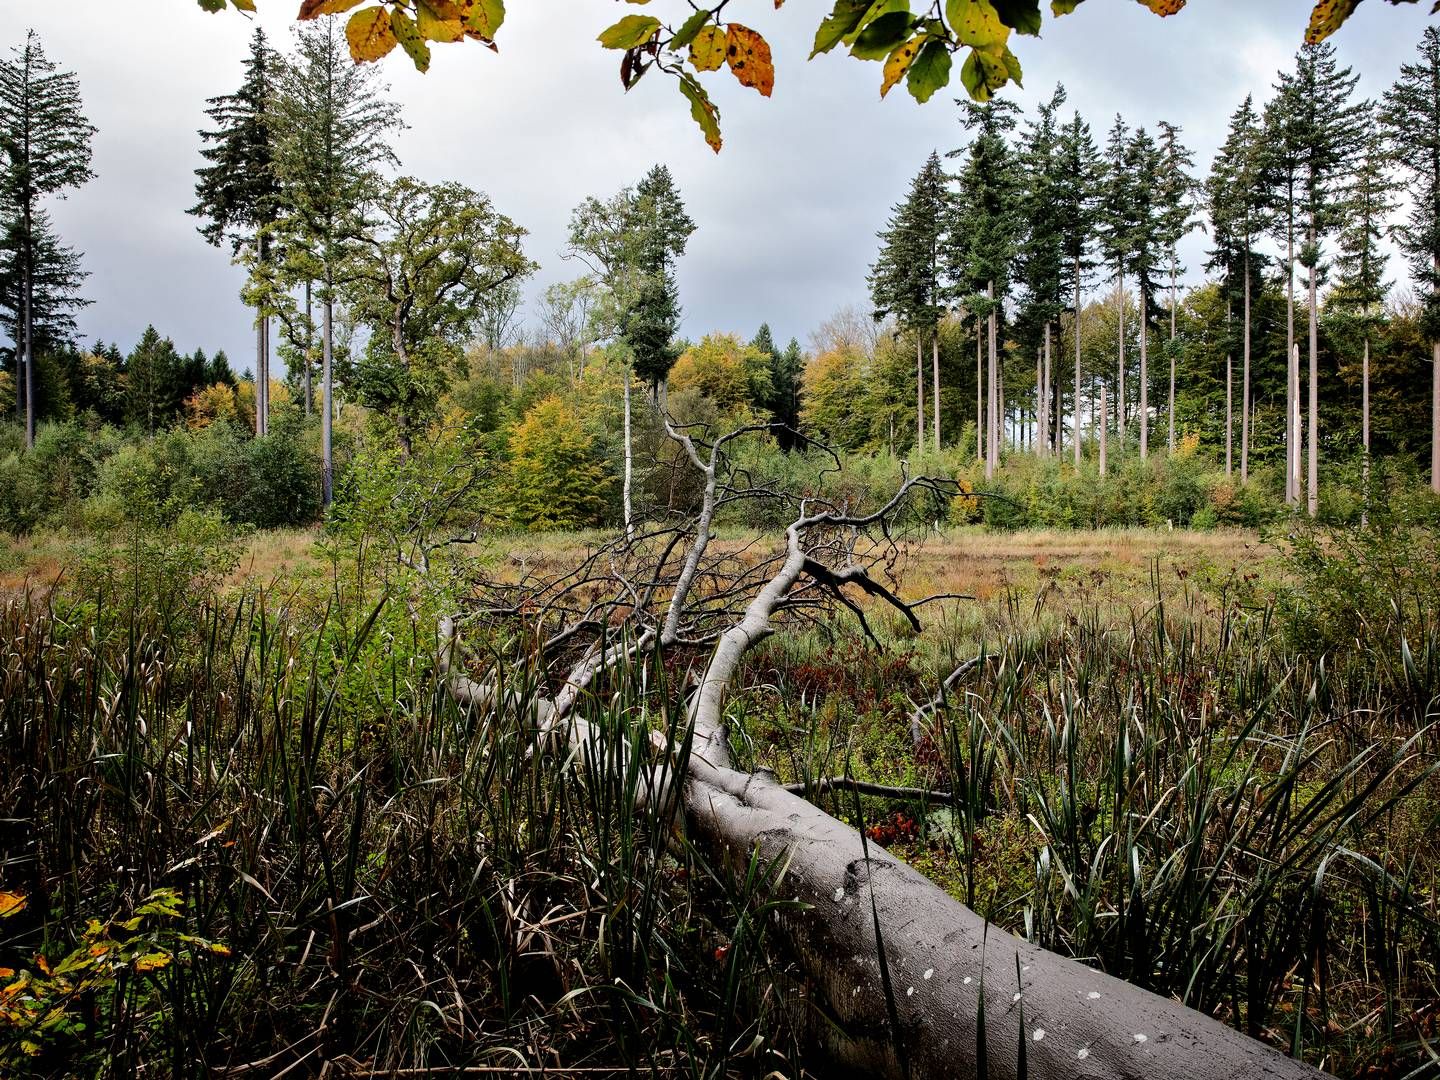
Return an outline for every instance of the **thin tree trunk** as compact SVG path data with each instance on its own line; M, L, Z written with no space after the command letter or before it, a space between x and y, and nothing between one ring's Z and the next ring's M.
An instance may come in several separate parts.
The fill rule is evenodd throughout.
M311 416L313 408L312 363L313 329L312 314L312 283L307 279L305 285L306 339L304 353L304 372L303 387L305 415L307 419Z
M1248 460L1250 443L1251 397L1251 286L1248 248L1244 259L1243 325L1242 392L1241 457L1241 485L1248 484Z
M1286 497L1287 504L1294 504L1298 499L1298 465L1299 425L1297 420L1299 408L1299 387L1298 356L1296 352L1294 308L1294 246L1293 201L1287 221L1287 376Z
M257 306L256 337L255 410L255 435L259 437L265 435L265 402L266 380L264 350L264 321L260 314L261 309Z
M924 382L923 345L921 337L917 329L916 336L917 380L916 388L917 392L916 404L917 410L917 431L915 445L917 455L924 450L924 440L925 419L924 410Z
M993 305L994 295L994 282L987 282L987 297L991 302L988 318L987 353L987 450L985 476L987 480L993 477L999 454L999 434L998 429L1000 414L998 403L997 343L997 320Z
M1227 352L1226 363L1226 399L1225 470L1227 478L1231 476L1233 471L1233 355Z
M631 411L631 372L628 363L624 369L623 416L624 457L623 476L623 511L625 531L627 542L633 540L634 530L632 511L632 491L633 457Z
M333 501L333 462L332 439L333 417L333 388L332 369L333 347L333 303L327 286L323 307L322 358L322 504L327 509Z
M1059 450L1052 439L1058 439L1058 436L1052 436L1052 371L1050 322L1045 323L1044 344L1044 364L1043 375L1044 391L1041 418L1043 433L1041 444L1042 453L1050 453L1052 449Z
M1370 431L1370 340L1368 330L1363 342L1362 374L1362 525L1368 524L1368 514L1370 494L1369 482L1371 437ZM1366 309L1366 317L1368 322L1368 303Z
M977 461L984 461L986 457L985 448L985 433L986 427L984 413L985 388L984 381L983 352L984 322L977 317L976 356L977 387L976 428L976 439Z
M1074 374L1074 423L1073 427L1074 443L1074 464L1078 470L1081 463L1082 449L1080 403L1081 367L1082 344L1081 339L1081 306L1080 263L1078 258L1075 263L1076 276L1073 332L1075 369Z
M1117 295L1119 335L1117 395L1117 434L1123 440L1125 429L1125 335L1124 306L1125 292L1123 268L1117 265L1118 278Z
M34 447L36 423L34 364L34 300L32 260L30 233L31 229L28 206L25 217L26 238L25 242L24 299L23 328L25 432L27 450Z
M932 433L934 450L938 453L941 448L941 422L939 325L938 322L933 330L932 343L932 364L933 386L932 401L933 429Z
M1034 426L1034 434L1032 438L1032 450L1039 454L1042 443L1040 437L1040 431L1043 421L1042 417L1044 405L1044 383L1042 353L1037 348L1036 367L1036 384Z
M1177 292L1173 257L1171 277L1172 281L1170 313L1169 364L1169 387L1167 409L1168 430L1167 451L1173 456L1176 448L1175 423L1175 401L1177 360L1176 355L1176 318Z
M1308 460L1307 465L1307 512L1312 519L1318 514L1318 325L1316 300L1318 267L1311 267L1309 275L1308 287L1309 299L1309 332L1308 336L1309 354L1308 415L1309 429L1307 433ZM1310 242L1312 251L1316 242L1313 219L1310 231Z
M1440 494L1440 340L1432 343L1432 438L1431 457L1432 489Z
M1100 394L1099 449L1099 476L1104 477L1107 472L1108 444L1108 412L1107 389L1102 382Z
M1148 318L1147 302L1143 279L1139 284L1138 292L1139 296L1140 372L1140 403L1140 460L1145 461L1148 457L1149 416L1148 411Z

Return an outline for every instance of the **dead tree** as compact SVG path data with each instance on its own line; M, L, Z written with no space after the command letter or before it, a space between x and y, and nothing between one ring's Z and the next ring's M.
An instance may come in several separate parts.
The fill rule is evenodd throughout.
M867 510L788 494L735 470L725 452L734 441L764 428L741 428L712 440L667 423L676 455L670 467L699 480L698 505L591 549L564 573L482 584L467 618L481 627L511 627L511 640L523 640L542 671L563 671L540 697L507 695L499 672L475 678L458 659L456 619L440 622L439 668L453 696L469 709L523 711L539 737L563 740L577 753L593 752L597 737L579 707L609 669L683 649L698 658L681 737L664 740L636 799L663 800L681 814L689 837L719 867L741 880L755 857L782 870L775 888L789 901L779 936L803 977L805 1027L817 1052L839 1072L882 1077L1076 1077L1163 1080L1317 1077L1318 1071L1194 1010L1035 946L994 927L933 883L765 772L747 774L732 767L723 711L749 650L776 630L836 609L849 611L873 639L858 590L920 629L919 608L941 597L903 600L894 570L901 551L895 524L909 500L923 493L954 494L950 484L929 478L906 478L886 504ZM758 540L718 545L712 527L725 507L756 499L789 509L783 544ZM935 700L918 709L912 725L918 740L955 682L981 661L969 661L952 674ZM894 794L839 777L812 786Z

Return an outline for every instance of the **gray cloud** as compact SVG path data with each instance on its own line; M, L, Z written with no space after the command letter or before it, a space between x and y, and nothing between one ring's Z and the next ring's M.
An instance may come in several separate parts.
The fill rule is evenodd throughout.
M655 161L670 165L699 227L679 271L687 337L724 329L748 335L768 319L779 339L800 338L841 304L863 303L876 234L929 151L955 149L963 140L950 94L919 107L901 90L878 100L879 67L834 54L805 63L819 7L794 1L778 13L759 0L734 8L772 41L778 72L773 100L765 101L720 72L708 79L722 113L726 145L718 157L704 145L672 83L649 77L627 95L619 86L617 58L593 39L623 8L579 0L512 1L498 56L473 44L438 47L430 73L421 76L397 53L383 68L410 126L397 142L404 171L432 180L453 179L490 193L499 208L530 230L528 251L543 267L530 293L583 269L560 258L570 209L586 194L606 194L638 179ZM237 14L205 15L192 0L0 1L15 40L33 25L53 58L79 75L88 113L99 129L95 145L96 181L52 208L66 241L85 251L92 305L80 315L82 334L130 346L149 322L184 349L224 347L239 370L252 354L253 331L237 296L243 273L199 237L189 216L205 98L235 89L251 25ZM1100 138L1118 110L1132 124L1179 123L1203 167L1222 138L1229 115L1248 91L1265 101L1278 68L1290 64L1311 5L1305 0L1206 0L1162 21L1136 4L1093 1L1071 17L1046 21L1046 37L1018 41L1026 87L1013 95L1027 110L1061 80ZM1379 95L1414 52L1429 4L1401 6L1363 4L1335 40L1343 61L1361 73L1361 94ZM281 48L288 42L296 0L259 0L261 24ZM1192 236L1185 253L1192 281L1200 278L1205 240Z

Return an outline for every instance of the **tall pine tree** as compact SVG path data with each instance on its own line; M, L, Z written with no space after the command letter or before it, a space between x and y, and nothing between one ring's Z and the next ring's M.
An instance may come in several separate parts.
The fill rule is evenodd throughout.
M944 310L941 254L949 198L947 182L938 153L932 152L912 182L906 199L894 208L886 229L879 236L882 247L868 277L876 320L893 315L901 327L914 334L916 353L916 449L923 449L925 423L925 377L923 351L927 335L932 349L932 444L937 450L940 445L939 362L938 325Z
M31 30L9 60L0 60L0 213L7 244L12 248L19 280L18 336L14 343L20 359L17 374L17 409L24 417L27 446L33 446L35 433L34 373L37 288L42 276L65 278L66 250L45 230L40 201L91 180L91 142L96 130L84 116L77 78L47 58L37 35ZM43 265L48 254L50 266Z
M1108 135L1103 160L1099 222L1101 248L1105 263L1115 271L1118 320L1117 345L1117 382L1115 398L1118 435L1124 437L1126 412L1126 373L1124 312L1126 299L1126 270L1130 260L1135 213L1136 190L1129 160L1131 137L1128 126L1118 113ZM1102 417L1102 425L1109 421Z
M1195 214L1194 198L1199 185L1191 172L1194 165L1194 154L1180 141L1181 129L1176 125L1161 120L1159 146L1159 173L1156 195L1159 219L1159 239L1163 249L1164 267L1170 282L1169 335L1165 349L1169 363L1167 410L1167 449L1172 455L1176 447L1175 407L1177 370L1180 357L1180 343L1177 332L1178 279L1187 269L1180 263L1179 243L1188 233L1201 225Z
M206 240L217 247L228 240L233 256L248 246L258 271L263 274L270 263L271 231L281 211L281 187L275 164L276 117L274 111L280 60L267 43L263 30L256 27L240 88L235 93L211 98L205 111L216 127L199 133L204 145L201 154L208 164L196 170L196 204L188 212L204 221L199 230ZM268 427L269 352L268 315L264 303L256 303L256 434L264 434Z
M1399 241L1423 298L1422 326L1432 348L1431 436L1431 488L1440 493L1440 29L1426 27L1419 45L1419 61L1402 65L1400 77L1384 96L1384 125L1397 161L1404 174L1411 207L1408 219L1398 231Z
M1094 265L1091 255L1098 230L1098 204L1101 173L1100 158L1088 125L1077 111L1062 130L1056 157L1058 170L1068 181L1056 191L1052 212L1060 234L1064 258L1062 269L1064 291L1073 297L1071 306L1074 365L1073 398L1073 453L1076 467L1081 461L1080 397L1082 354L1081 320L1083 307L1082 294ZM1060 438L1062 395L1056 394L1057 446Z

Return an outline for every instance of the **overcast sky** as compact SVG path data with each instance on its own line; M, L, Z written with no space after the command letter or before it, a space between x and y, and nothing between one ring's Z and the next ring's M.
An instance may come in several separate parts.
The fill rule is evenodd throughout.
M686 337L721 329L749 336L766 320L779 340L801 339L841 305L863 302L878 231L930 150L954 150L963 140L951 91L920 107L902 89L879 101L880 67L838 54L805 60L824 3L794 0L778 13L764 0L739 0L731 10L771 40L777 71L773 98L766 101L721 70L706 79L722 112L725 148L717 157L705 145L673 83L652 75L627 95L620 89L617 54L600 49L594 36L630 7L602 0L511 0L497 55L472 42L436 47L430 73L418 75L398 50L381 65L409 125L396 144L404 172L429 181L455 180L491 194L498 208L528 230L527 253L542 265L528 293L583 272L561 256L570 211L586 194L611 194L660 161L670 166L698 228L678 271ZM117 342L127 351L150 322L184 351L225 349L239 371L251 364L253 332L237 297L242 275L224 251L206 245L189 217L205 99L237 88L252 23L237 13L205 15L192 0L0 0L11 45L33 26L52 59L78 74L88 114L96 126L95 181L51 208L64 240L84 252L91 306L79 315L83 338ZM1132 124L1179 123L1202 168L1208 166L1233 110L1248 91L1263 102L1298 47L1312 0L1200 0L1164 21L1127 0L1091 0L1070 17L1046 19L1044 39L1017 38L1026 89L1004 91L1028 110L1060 80L1100 140L1118 111ZM1360 94L1378 96L1413 55L1431 4L1395 6L1369 0L1334 39L1342 60L1361 74ZM259 0L260 21L276 46L288 48L297 0ZM1191 239L1186 260L1198 280L1205 240Z

